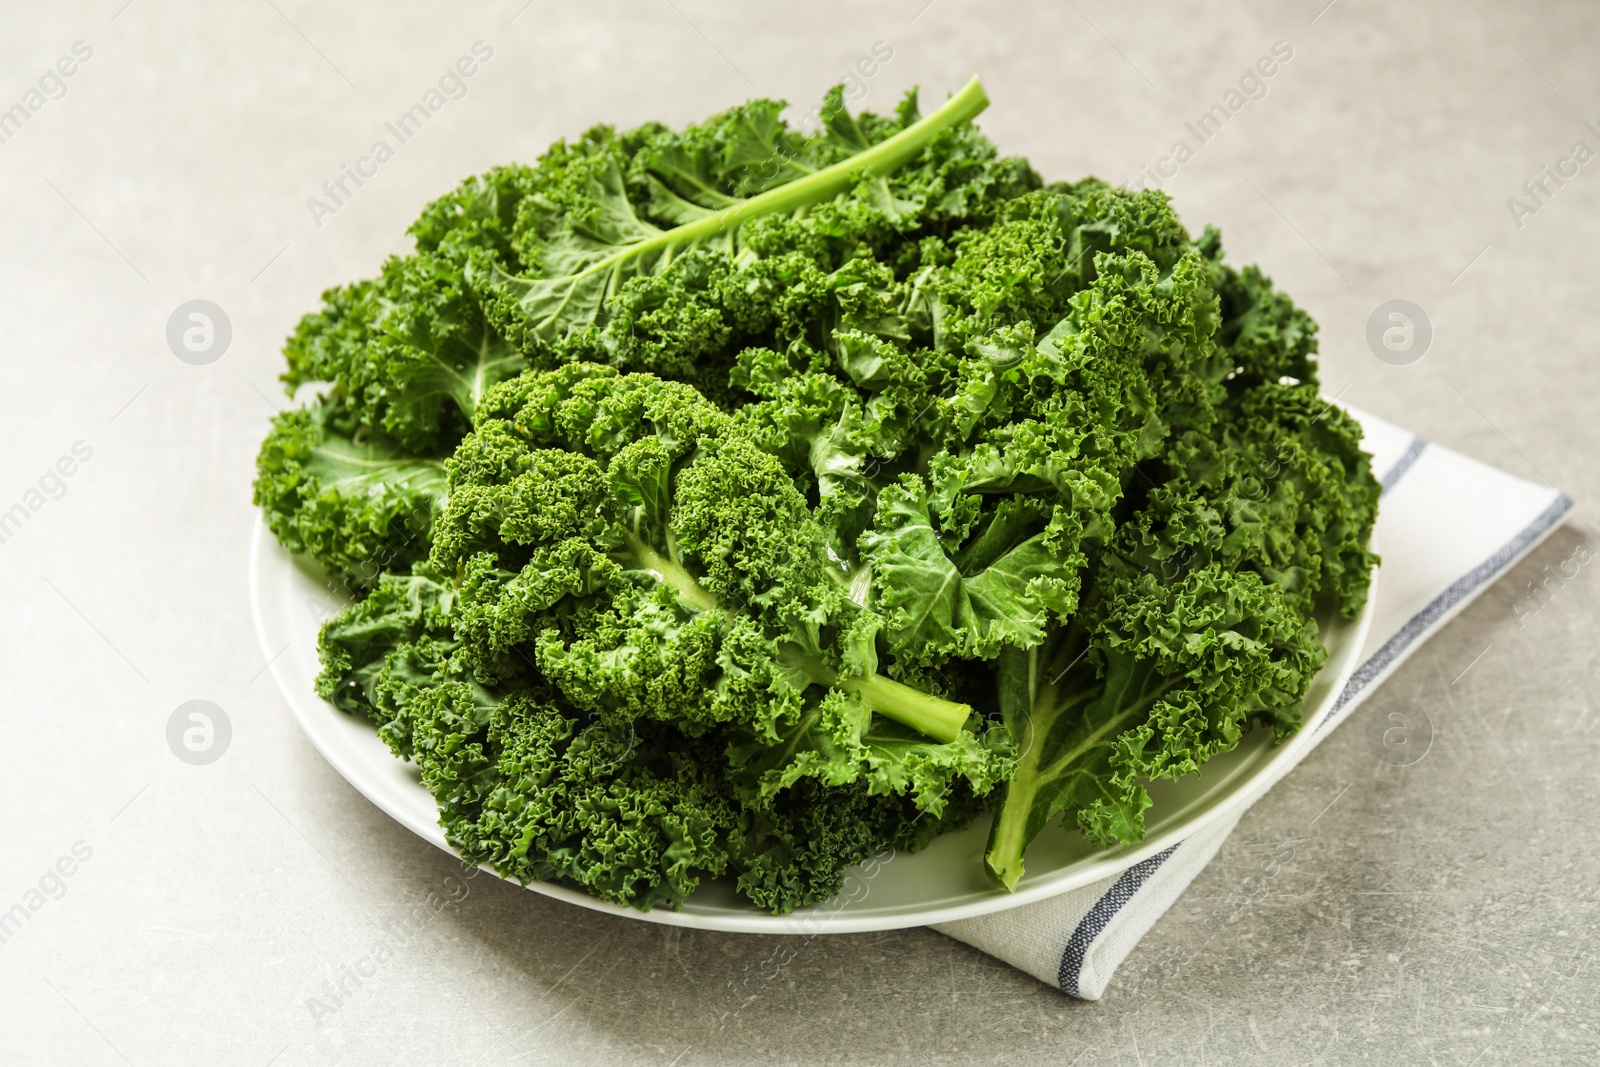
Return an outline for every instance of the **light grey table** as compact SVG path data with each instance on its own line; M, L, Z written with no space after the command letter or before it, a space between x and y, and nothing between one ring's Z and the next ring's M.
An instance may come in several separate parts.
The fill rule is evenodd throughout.
M1 509L39 504L0 544L0 908L26 912L0 931L0 1062L24 1064L733 1063L1593 1063L1600 1060L1595 891L1600 587L1586 549L1597 490L1596 250L1600 245L1600 163L1529 201L1522 187L1581 141L1600 149L1600 16L1591 4L1348 0L1190 6L904 0L884 5L652 3L311 4L303 0L97 2L6 6L0 14L0 110L23 104L26 120L0 118ZM1574 494L1579 516L1418 655L1367 706L1402 697L1424 706L1437 728L1428 757L1404 769L1377 760L1361 721L1347 725L1248 815L1212 865L1134 953L1099 1005L1080 1004L928 930L818 939L747 1001L732 989L775 945L603 918L485 878L458 884L450 859L388 821L325 765L288 718L251 631L246 579L253 453L278 394L279 341L323 287L372 272L422 204L460 178L601 122L688 121L757 93L810 103L873 46L892 53L864 83L866 107L886 109L914 82L936 97L981 72L994 102L981 125L1049 177L1136 178L1185 138L1198 150L1165 184L1190 225L1220 224L1235 261L1257 261L1321 320L1329 390L1437 441ZM330 214L307 208L478 40L492 52L454 98ZM1394 297L1425 308L1435 339L1420 363L1380 363L1364 341L1368 315ZM191 298L215 301L232 322L228 351L209 366L179 362L164 339L169 315ZM195 767L175 759L165 735L174 708L193 698L224 708L233 736L221 760ZM1187 129L1281 40L1293 56L1203 145ZM1578 572L1539 602L1518 598L1564 563Z

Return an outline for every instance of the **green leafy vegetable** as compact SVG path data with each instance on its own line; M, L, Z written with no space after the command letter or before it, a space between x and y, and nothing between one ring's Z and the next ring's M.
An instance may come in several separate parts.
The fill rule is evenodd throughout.
M991 819L983 864L1000 888L1016 888L1038 835L1073 831L1104 847L1141 840L1150 782L1193 774L1259 724L1287 736L1325 656L1316 619L1361 610L1375 558L1366 550L1379 495L1354 421L1317 395L1316 324L1257 269L1227 266L1214 229L1192 239L1161 192L1118 190L1094 179L1046 185L1024 160L1000 157L970 121L988 102L976 80L924 117L914 92L890 115L848 114L835 88L811 131L789 126L780 101L752 100L686 129L598 127L554 146L532 167L498 167L434 201L411 228L417 247L366 282L331 290L288 340L286 385L321 395L277 419L259 457L256 498L283 544L321 559L366 596L323 627L321 692L341 710L368 717L398 757L415 761L455 848L511 877L562 881L619 904L678 907L707 878L727 879L756 906L780 913L827 898L851 866L886 848L914 848L981 815Z
M379 431L361 431L343 399L328 399L278 415L259 455L255 497L273 534L291 551L310 554L357 587L370 586L386 569L404 568L427 553L432 521L444 498L446 479L442 460L413 454Z
M668 269L676 255L699 244L736 252L742 224L761 217L793 214L865 184L869 197L886 195L885 175L913 158L944 129L971 119L989 103L976 78L935 112L874 143L845 113L837 90L824 108L832 117L821 143L839 142L839 159L814 169L820 146L816 141L795 153L778 134L772 107L751 107L714 124L721 128L677 141L656 137L647 142L636 158L648 198L639 208L630 199L624 169L616 153L601 152L573 161L559 185L528 199L519 209L518 248L529 273L519 277L494 268L484 283L496 294L494 309L531 351L599 318L606 298L617 294L628 280ZM721 192L735 171L747 172L764 153L782 156L777 175L789 180L760 180L761 191L745 197ZM672 223L658 226L649 216Z
M688 386L587 363L507 382L492 394L477 427L450 462L450 502L436 529L433 565L459 577L464 603L460 631L490 656L530 648L539 670L574 707L616 719L659 718L692 735L727 724L745 763L762 768L755 788L767 794L805 775L840 786L864 776L878 788L913 789L931 802L957 772L984 791L998 779L1003 761L966 729L972 708L880 674L876 641L883 620L850 598L847 577L827 554L823 532L780 462L737 432L731 419ZM909 728L910 735L874 732L875 714Z

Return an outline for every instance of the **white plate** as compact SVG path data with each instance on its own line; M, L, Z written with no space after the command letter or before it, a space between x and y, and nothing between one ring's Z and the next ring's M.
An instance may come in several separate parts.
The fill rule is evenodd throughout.
M528 883L531 890L584 907L632 919L711 930L762 933L850 933L921 926L984 915L1039 901L1110 877L1176 843L1210 822L1248 806L1296 762L1314 740L1314 730L1303 729L1281 745L1273 745L1271 731L1261 727L1248 735L1234 751L1209 761L1201 775L1152 784L1145 841L1126 849L1092 849L1079 835L1048 826L1026 853L1027 871L1014 894L998 890L988 882L981 864L990 822L986 816L964 831L945 834L920 853L901 855L852 874L839 898L789 916L771 916L735 896L731 882L704 882L678 912L660 908L647 912L602 902L574 889L541 882ZM367 721L342 713L316 695L318 629L322 620L345 605L343 590L323 577L314 564L287 554L258 518L251 555L251 596L257 633L275 681L309 739L334 768L373 803L415 833L449 852L432 796L422 787L415 766L395 758ZM1366 611L1355 621L1320 620L1329 661L1310 686L1304 721L1314 723L1324 714L1355 667L1373 617L1374 595L1369 595Z

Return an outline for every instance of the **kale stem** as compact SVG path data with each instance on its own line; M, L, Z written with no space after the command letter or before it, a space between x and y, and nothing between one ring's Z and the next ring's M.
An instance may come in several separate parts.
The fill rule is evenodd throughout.
M816 657L791 644L783 650L785 657L800 668L814 683L830 688L837 687L858 697L873 711L918 731L942 743L951 743L959 737L972 710L970 705L946 700L877 674L842 679Z
M644 540L631 531L624 531L623 538L629 551L645 570L653 574L677 593L680 600L696 611L707 611L717 606L716 597L701 585L684 567L662 555Z
M979 79L975 77L931 114L876 145L810 175L782 185L706 217L672 229L644 243L640 250L696 241L733 228L750 218L787 212L827 200L850 188L862 176L884 176L914 157L937 133L973 118L988 106L988 99Z
M643 241L628 245L583 271L580 276L607 270L625 261L731 232L750 218L791 212L832 198L846 191L863 176L885 176L917 155L939 133L974 117L988 106L989 102L980 80L976 76L935 111L878 144L805 177L784 184L690 222L663 231Z
M867 677L846 679L840 685L845 691L855 693L874 711L914 729L942 743L951 743L959 737L972 710L970 705L942 699L876 673Z
M984 858L985 871L993 882L1009 892L1014 892L1024 870L1022 855L1028 838L1027 827L1038 783L1035 758L1026 769L1025 777L1021 776L1029 753L1024 753L1018 767L1019 776L1006 784L1003 803L995 817Z
M1017 766L1004 789L983 860L989 878L1007 891L1014 891L1024 871L1023 852L1030 838L1029 825L1041 779L1040 765L1047 738L1062 716L1095 695L1093 689L1073 691L1062 685L1069 671L1082 659L1081 654L1067 661L1067 654L1074 649L1081 632L1075 617L1050 655L1044 656L1038 646L1027 653L1027 681L1028 707L1022 736L1015 736L1017 724L1011 724L1018 750Z
M1029 652L1029 682L1030 702L1026 736L1013 739L1019 747L1016 769L1005 786L1000 806L993 824L984 859L985 868L992 881L1008 891L1014 891L1024 870L1022 855L1028 839L1028 825L1039 783L1039 763L1045 747L1044 741L1062 710L1055 685L1047 680L1041 687L1037 675L1039 665L1036 649Z

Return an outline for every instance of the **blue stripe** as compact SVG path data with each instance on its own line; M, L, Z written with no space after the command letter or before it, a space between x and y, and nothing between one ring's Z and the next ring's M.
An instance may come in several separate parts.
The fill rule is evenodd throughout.
M1560 520L1574 505L1573 499L1563 493L1542 514L1487 559L1457 580L1410 620L1356 670L1330 711L1315 728L1319 731L1332 722L1349 702L1361 692L1441 617L1478 587L1503 570Z
M1421 456L1428 443L1425 439L1415 436L1407 449L1380 481L1381 492L1385 494L1402 478L1406 475Z
M1106 927L1114 916L1136 893L1145 882L1183 842L1181 842L1128 868L1083 917L1066 945L1058 973L1058 983L1063 992L1075 997L1080 997L1079 982L1083 961L1088 948Z

